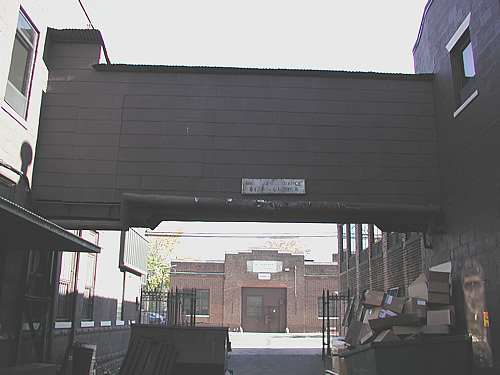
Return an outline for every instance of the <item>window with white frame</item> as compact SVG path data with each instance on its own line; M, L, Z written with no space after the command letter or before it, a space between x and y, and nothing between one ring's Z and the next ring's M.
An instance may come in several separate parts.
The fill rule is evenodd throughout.
M73 303L73 298L75 275L75 269L77 254L73 252L62 252L61 261L61 265L59 281L58 305L57 306L56 320L61 321L70 321Z
M348 247L347 234L347 226L348 225L344 224L342 226L342 251L347 251Z
M356 224L352 224L351 222L350 227L350 254L353 255L357 249L356 242Z
M28 106L36 53L39 36L39 33L22 9L21 8L18 18L17 29L13 47L7 85L5 96L5 100L21 117L26 118L27 114Z
M361 232L362 238L361 236L362 244L362 250L368 249L370 240L369 224L362 224L361 227Z
M93 253L87 253L85 257L84 253L80 257L80 269L85 272L82 276L85 280L85 285L83 293L83 303L82 320L86 320L90 321L93 320L94 297L95 293L95 285L97 261L97 254ZM99 241L99 236L97 232L85 230L81 232L81 237L90 242L97 245Z
M96 264L97 258L96 254L92 253L87 254L86 272L85 276L84 276L86 280L85 284L85 288L83 292L83 303L82 320L93 320L93 314L95 287Z
M382 232L375 224L373 227L373 234L374 240L373 238L373 243L375 243L381 240L382 240Z
M455 118L478 94L475 81L476 72L473 47L471 40L469 25L470 21L470 12L452 37L446 46L446 48L450 54L450 58L452 69L453 80L456 100L459 107L454 113Z

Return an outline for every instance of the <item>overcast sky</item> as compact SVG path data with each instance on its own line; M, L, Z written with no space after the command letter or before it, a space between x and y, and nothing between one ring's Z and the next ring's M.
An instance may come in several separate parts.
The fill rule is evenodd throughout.
M228 0L155 1L151 0L82 0L94 26L101 30L112 62L122 63L171 65L314 69L413 73L412 49L416 39L426 0L254 0L250 1ZM58 28L81 28L89 24L76 0L47 0L51 26Z
M423 11L427 0L264 0L159 1L145 0L82 0L94 27L101 30L112 63L203 66L341 70L413 73L412 49L417 37ZM295 233L299 236L320 236L316 237L299 237L295 240L306 249L312 250L309 257L321 261L329 261L337 246L334 225L319 224L315 225L239 223L208 224L171 222L161 224L157 230L170 231L181 229L186 233L248 233L246 238L185 237L178 252L197 258L206 259L223 259L225 251L259 247L267 241L261 234ZM45 7L51 28L87 28L88 22L77 0L46 0Z

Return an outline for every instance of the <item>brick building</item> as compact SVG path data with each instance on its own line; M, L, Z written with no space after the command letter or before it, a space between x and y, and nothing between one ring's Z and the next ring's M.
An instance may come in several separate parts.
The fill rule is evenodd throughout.
M404 294L409 284L413 282L423 270L421 256L424 245L424 237L419 233L409 232L405 233L389 232L383 232L374 225L366 224L337 224L338 242L340 270L340 291L351 296L359 296L367 289L386 291L392 288L401 288L400 293Z
M333 262L313 262L304 260L304 255L274 250L251 250L225 254L225 261L210 261L178 260L172 261L171 288L186 289L197 288L197 325L217 325L228 326L232 330L263 332L301 332L318 331L322 329L323 317L321 298L324 289L328 289L333 294L339 292L338 264Z

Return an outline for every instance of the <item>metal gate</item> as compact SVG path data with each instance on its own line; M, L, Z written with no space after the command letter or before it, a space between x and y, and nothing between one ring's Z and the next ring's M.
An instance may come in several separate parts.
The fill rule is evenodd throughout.
M322 299L322 352L323 358L327 355L331 355L331 337L344 337L348 326L343 322L350 302L348 296L335 294L330 294L330 291L328 289L323 290Z
M141 299L139 319L141 324L161 324L171 326L196 326L196 312L197 294L196 289L184 290L180 291L177 289L166 292L150 291L141 291Z

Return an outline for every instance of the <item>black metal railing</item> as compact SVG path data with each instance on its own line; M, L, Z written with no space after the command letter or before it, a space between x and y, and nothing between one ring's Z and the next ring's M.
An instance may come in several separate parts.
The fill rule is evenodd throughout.
M349 301L348 296L335 294L331 294L328 289L324 289L322 296L322 313L320 317L322 320L322 355L323 357L331 355L331 341L332 337L340 337L345 336L346 330L347 327L343 324L343 318L348 307Z
M170 326L196 326L196 305L197 301L196 294L196 289L183 290L181 291L177 289L166 292L152 291L142 291L140 308L139 321L142 324L160 324Z

